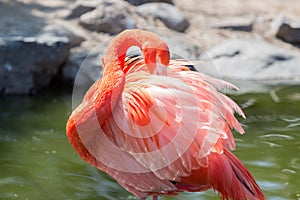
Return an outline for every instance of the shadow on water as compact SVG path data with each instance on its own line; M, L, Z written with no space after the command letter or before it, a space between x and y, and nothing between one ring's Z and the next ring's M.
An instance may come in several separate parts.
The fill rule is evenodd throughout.
M96 199L135 199L127 192L108 176L89 166L80 159L70 146L65 134L65 125L71 110L71 94L57 89L53 89L36 96L23 97L17 96L0 97L0 181L0 199L28 199L35 200L42 199ZM260 185L268 199L300 199L300 153L300 110L299 106L300 98L300 92L299 87L282 87L275 88L275 92L267 93L231 95L242 106L247 116L246 120L241 120L247 133L242 136L235 134L237 145L235 153L246 165ZM163 197L160 199L218 199L217 195L212 191L201 193L184 193L177 197Z

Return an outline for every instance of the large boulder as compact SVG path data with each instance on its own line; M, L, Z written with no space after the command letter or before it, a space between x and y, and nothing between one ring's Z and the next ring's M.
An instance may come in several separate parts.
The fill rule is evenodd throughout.
M227 29L235 31L245 31L249 32L252 31L254 22L254 19L251 17L246 17L240 18L242 17L235 17L237 18L233 18L223 19L219 20L219 21L211 26L212 28L221 29Z
M91 51L90 53L88 50L86 50L74 52L70 55L66 64L63 66L62 71L62 78L63 82L73 85L75 81L76 78L77 80L77 84L87 85L89 86L94 82L101 77L102 70L101 53L97 50Z
M271 26L272 30L275 34L275 36L285 41L290 43L299 45L300 43L300 21L297 22L295 21L290 20L282 16L279 16L273 20Z
M47 41L47 38L56 37L66 37L68 38L70 47L74 47L80 45L85 39L83 35L85 34L80 31L81 30L76 29L76 27L73 27L69 25L63 24L52 24L44 26L38 35L39 38L43 38L45 37Z
M58 71L61 65L67 60L69 53L69 42L67 37L50 37L43 36L42 38L36 37L4 37L0 38L0 94L27 94L36 92L39 89L48 85Z
M167 27L173 30L180 32L184 32L189 26L189 22L180 10L174 6L170 4L164 3L147 3L137 7L137 10L140 14L153 16L153 17L158 19L163 22L166 26Z
M99 1L99 4L95 10L86 13L80 17L80 24L84 27L92 31L103 32L111 34L117 34L126 29L136 28L137 18L134 10L131 5L125 2L115 1L107 1Z
M82 51L74 52L70 57L67 63L62 70L62 77L64 82L68 81L68 84L71 84L73 87L73 106L77 105L81 102L82 98L91 85L102 76L102 68L101 57L102 53L96 48L90 52L86 50Z
M173 4L173 0L124 0L131 4L135 5L136 6L141 5L147 3L157 2L161 2L166 3Z
M167 3L148 3L135 7L125 1L111 0L99 0L93 10L88 12L80 16L80 25L89 30L99 32L107 33L111 35L117 34L126 29L142 28L149 27L165 26L170 29L178 31L183 32L187 29L189 25L188 21L179 9L172 5Z
M192 61L196 61L200 59L199 58L203 50L202 46L199 44L194 40L188 36L184 34L174 31L166 29L158 29L154 31L168 44L171 54L171 59L183 59Z
M296 52L278 47L261 40L252 40L232 39L221 44L208 51L207 53L202 55L203 64L196 69L216 77L220 78L235 80L235 82L246 81L250 81L273 84L291 83L295 84L300 82L300 54Z
M79 17L84 14L97 8L99 1L97 0L77 0L72 6L69 13L66 17L66 19L73 19Z

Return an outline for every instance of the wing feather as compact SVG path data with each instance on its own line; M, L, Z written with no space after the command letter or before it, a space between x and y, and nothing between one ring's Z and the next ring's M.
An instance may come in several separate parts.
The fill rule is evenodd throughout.
M227 82L211 78L198 72L189 71L182 65L180 69L180 63L171 64L168 68L168 76L161 76L149 75L143 62L139 60L136 65L132 64L131 68L128 68L125 88L110 117L107 124L113 135L116 145L124 152L128 153L138 162L161 179L165 180L177 180L181 177L189 176L191 171L207 165L207 156L212 152L223 152L224 145L230 148L235 148L235 144L232 136L231 127L243 134L243 130L233 113L236 112L244 117L244 115L239 106L227 97L216 90L225 87L236 88Z

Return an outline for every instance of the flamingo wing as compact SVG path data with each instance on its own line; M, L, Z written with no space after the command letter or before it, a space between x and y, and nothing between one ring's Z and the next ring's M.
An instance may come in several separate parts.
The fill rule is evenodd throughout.
M192 171L208 165L207 156L212 152L222 153L224 148L228 148L235 149L235 144L231 131L232 127L242 134L243 130L239 123L234 116L234 112L244 115L239 107L229 98L216 90L215 87L231 87L225 82L213 79L198 72L189 71L181 61L173 61L168 68L167 76L150 75L147 71L146 67L142 60L138 60L126 71L126 83L124 91L113 109L112 114L102 126L103 130L118 148L130 155L139 163L162 180L180 181L181 177L186 177L190 175Z
M165 194L175 194L177 189L170 181L160 179L156 176L147 168L141 165L133 156L122 150L117 146L115 145L113 136L114 134L108 125L110 121L106 121L101 125L99 124L96 110L94 108L94 98L97 93L97 86L102 83L99 79L87 92L82 102L72 114L68 124L69 135L69 139L72 144L77 147L76 150L83 159L100 170L104 171L114 178L121 185L126 189L141 198L147 196L149 192Z

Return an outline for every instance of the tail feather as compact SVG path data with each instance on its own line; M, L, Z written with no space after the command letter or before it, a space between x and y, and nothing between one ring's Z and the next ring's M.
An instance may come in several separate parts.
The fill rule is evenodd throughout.
M223 199L241 200L245 199L256 200L261 200L265 199L264 195L252 176L246 168L230 151L225 148L223 154L213 154L210 162L210 166L208 172L208 182L213 188L221 193L222 200Z

